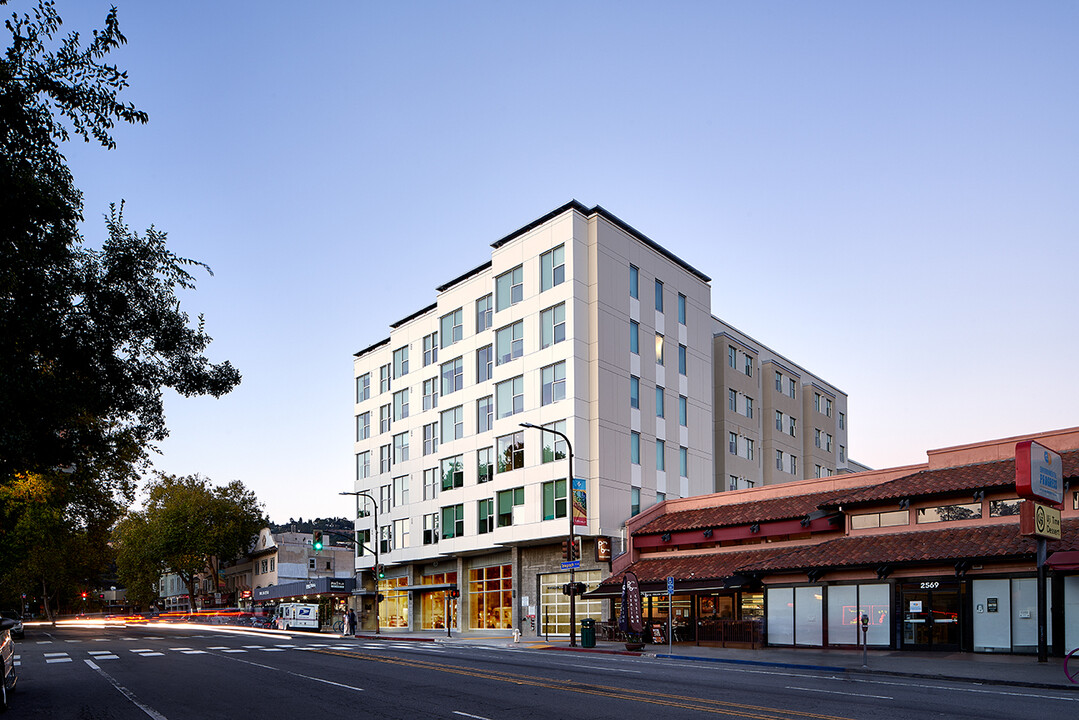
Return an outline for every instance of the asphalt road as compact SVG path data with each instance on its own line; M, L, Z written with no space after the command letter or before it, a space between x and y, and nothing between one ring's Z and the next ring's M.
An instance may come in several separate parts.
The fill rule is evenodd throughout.
M804 670L730 667L698 662L495 646L385 640L342 640L314 635L231 634L211 628L183 629L147 626L109 629L30 628L18 646L20 679L8 717L86 720L249 718L256 720L315 717L488 719L533 718L697 718L709 716L763 720L858 720L956 718L1048 720L1079 717L1079 693L886 677L862 679Z

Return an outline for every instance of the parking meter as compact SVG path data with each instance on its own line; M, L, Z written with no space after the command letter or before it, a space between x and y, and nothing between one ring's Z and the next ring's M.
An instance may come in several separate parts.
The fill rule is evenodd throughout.
M867 662L867 634L870 620L867 613L863 613L860 618L863 635L863 668L868 667Z

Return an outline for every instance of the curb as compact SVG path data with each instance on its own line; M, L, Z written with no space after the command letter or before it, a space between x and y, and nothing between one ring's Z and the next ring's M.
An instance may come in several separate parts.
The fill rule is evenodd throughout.
M667 659L684 660L741 665L771 667L778 667L790 669L814 670L816 671L846 673L848 669L844 667L780 662L731 659L667 654L657 654L653 657Z

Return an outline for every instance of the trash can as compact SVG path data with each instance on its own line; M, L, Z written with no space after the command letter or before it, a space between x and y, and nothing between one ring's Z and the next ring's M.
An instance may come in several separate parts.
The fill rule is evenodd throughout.
M584 648L596 648L596 635L595 620L590 618L581 619L581 646Z

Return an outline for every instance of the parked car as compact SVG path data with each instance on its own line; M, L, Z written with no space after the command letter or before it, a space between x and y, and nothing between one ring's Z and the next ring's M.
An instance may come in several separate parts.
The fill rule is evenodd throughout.
M2 610L0 613L0 618L14 620L15 624L10 631L13 637L17 639L24 639L24 630L23 621L18 612L13 610Z
M6 617L0 618L0 712L8 709L9 692L14 689L17 680L14 662L15 644L10 633L16 622Z

